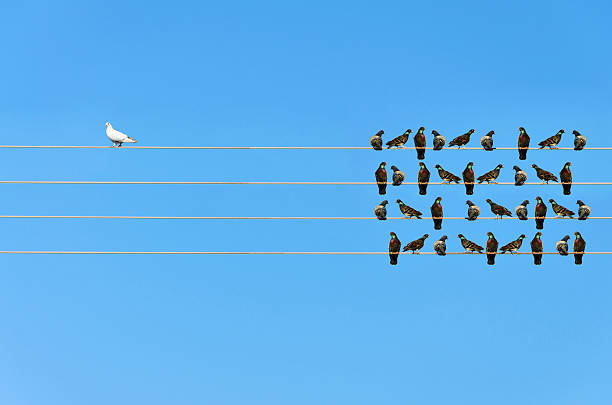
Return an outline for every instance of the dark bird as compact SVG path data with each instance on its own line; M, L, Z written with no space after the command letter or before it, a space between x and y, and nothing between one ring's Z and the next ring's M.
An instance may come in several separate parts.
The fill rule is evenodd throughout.
M475 243L465 238L462 234L458 234L457 236L460 240L462 245L465 250L465 253L470 252L475 252L482 253L483 247L482 247Z
M399 240L394 232L390 232L391 240L390 238L389 245L389 250L390 264L393 265L397 265L398 256L401 249L401 241Z
M382 141L382 136L384 132L385 131L381 130L374 135L370 138L370 143L374 150L382 150L382 145L383 139Z
M398 199L396 201L398 204L401 212L408 218L416 217L417 219L421 219L422 213L419 211L403 203L402 200Z
M547 211L547 207L544 203L541 197L537 196L539 197L536 197L536 201L537 203L534 210L535 215L536 229L540 229L539 230L543 229L543 226Z
M408 129L401 135L397 137L386 143L388 149L395 146L395 147L399 148L404 146L404 145L408 140L409 136L412 131L411 129Z
M579 232L575 232L574 235L575 235L575 239L573 247L575 262L576 265L580 265L582 264L583 254L584 250L585 252L586 243Z
M444 145L445 145L446 141L445 137L434 130L432 130L432 135L434 136L433 141L433 150L442 150Z
M519 127L518 146L519 160L526 160L528 150L530 142L530 138L523 127Z
M374 213L379 220L385 220L387 219L386 215L387 215L386 205L388 204L388 200L385 200L375 207L374 212Z
M563 188L563 194L566 195L570 195L571 193L572 179L572 174L570 169L571 163L572 162L566 162L560 173L560 178Z
M424 162L419 162L420 170L419 168L418 176L417 181L418 179L419 193L421 195L426 195L427 187L429 182L430 176L430 172L427 168Z
M541 179L543 183L547 183L550 181L558 182L558 180L556 176L555 176L551 173L547 171L542 169L535 164L532 164L532 166L536 171L537 177Z
M488 240L487 238L486 247L487 256L487 264L490 265L494 265L495 261L496 253L498 249L498 242L495 238L492 232L487 232Z
M470 136L474 133L474 129L470 129L468 132L455 138L449 143L449 147L456 146L460 147L465 145L469 142L470 138Z
M444 182L448 182L449 185L452 182L459 183L460 179L459 177L445 170L438 164L436 164L435 167L438 171L439 176L443 181Z
M552 205L552 210L557 214L559 218L566 217L573 218L574 212L558 204L555 200L551 198L549 201Z
M561 142L562 135L565 131L561 129L554 135L550 137L539 143L540 149L543 149L544 147L548 147L551 149L558 149L557 145Z
M469 162L464 170L462 174L463 175L463 179L466 191L466 195L473 195L473 192L475 180L475 175L473 169L474 162Z
M523 240L526 236L522 233L517 239L505 245L501 248L501 253L503 254L507 252L514 253L522 246L522 242Z
M590 214L592 212L591 211L590 207L585 204L582 200L577 200L577 203L579 207L578 212L578 220L586 220Z
M492 130L485 135L480 139L480 142L485 151L491 151L495 149L493 146L493 140L492 136L496 133Z
M527 206L530 202L528 200L524 200L520 205L515 208L515 212L519 220L527 220L528 218L528 213Z
M511 217L512 216L510 211L506 208L500 205L495 203L491 200L486 198L486 202L489 203L492 213L496 215L498 219L502 219L504 215L507 216Z
M480 208L473 203L472 201L468 200L467 199L466 203L468 206L467 218L466 219L470 221L475 221L480 214Z
M375 172L375 176L377 183L379 191L379 195L383 195L386 194L387 180L387 172L385 168L386 164L386 162L381 162L378 169Z
M404 172L400 171L397 167L393 165L391 168L393 170L392 181L392 185L395 186L399 186L404 181L405 177L405 176Z
M527 174L523 171L517 166L516 165L512 167L515 171L515 186L521 186L526 182L527 178Z
M569 235L565 235L561 240L556 243L556 248L560 255L565 256L567 256L569 248L568 247L568 243L567 243L570 238L570 236Z
M493 183L497 184L496 180L500 173L501 168L503 168L503 164L498 164L494 169L478 177L477 179L479 183L483 183L485 181L488 183L494 182Z
M442 198L441 197L437 197L434 203L431 207L431 214L433 218L434 225L434 229L438 230L442 230L443 210L441 203Z
M420 127L415 135L413 139L417 154L417 159L421 160L425 159L426 138L424 134L425 129L424 127Z
M544 256L540 253L543 252L543 244L541 238L542 233L541 232L537 232L532 240L530 245L533 255L534 261L534 265L541 265L542 261L542 256Z
M420 249L422 249L424 245L425 241L429 236L428 234L424 234L422 237L415 240L407 244L403 249L404 252L409 251L411 251L418 254Z
M446 243L447 235L443 235L438 241L434 242L433 246L434 250L437 254L441 256L445 256L446 254Z
M586 137L581 134L576 130L571 131L575 135L574 144L574 150L582 150L586 145L587 141Z

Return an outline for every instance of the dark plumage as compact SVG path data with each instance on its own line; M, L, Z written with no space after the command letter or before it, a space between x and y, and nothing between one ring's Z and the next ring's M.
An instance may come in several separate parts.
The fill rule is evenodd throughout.
M582 200L577 200L577 203L579 207L578 212L578 220L586 220L590 214L592 212L591 211L590 207L585 204Z
M425 241L429 236L428 234L424 234L422 237L415 240L407 244L403 249L404 252L409 251L411 251L418 254L420 249L422 249Z
M527 206L530 202L528 200L524 200L520 205L515 208L515 212L519 220L526 220L528 219L528 215Z
M378 169L375 172L375 176L377 183L379 191L379 195L383 195L386 194L387 180L387 172L385 168L386 164L386 162L381 162Z
M382 136L384 132L385 131L381 130L374 135L370 138L370 143L374 150L382 150L382 145L383 139L382 141Z
M560 173L560 178L563 188L563 194L566 195L570 195L571 193L572 179L572 173L570 169L571 163L572 162L566 162Z
M557 145L561 142L562 135L565 131L561 129L554 135L550 137L539 143L540 149L542 149L545 147L553 148L558 149Z
M515 171L515 186L521 186L526 182L527 178L527 174L523 171L517 166L516 165L512 167Z
M434 225L434 229L438 230L442 229L443 211L443 209L441 203L442 198L441 197L437 197L430 210L433 218Z
M456 146L460 147L465 145L469 142L470 138L470 136L474 133L474 129L470 129L468 132L455 138L449 143L449 147Z
M396 201L398 204L401 212L408 218L416 217L417 219L421 219L422 213L419 211L403 203L402 200L398 199Z
M444 145L445 145L446 141L445 137L434 130L432 130L432 135L434 136L433 141L433 150L442 150Z
M584 250L585 252L586 243L579 232L575 232L574 235L575 235L575 239L573 247L575 262L576 265L580 265L582 264L583 254Z
M473 169L474 162L469 162L464 170L462 174L465 187L466 191L466 195L473 195L474 184L475 180L475 175Z
M459 183L460 179L459 177L445 170L438 164L434 165L438 171L439 176L443 181L444 182L448 182L449 184L452 182Z
M575 135L574 144L574 150L582 150L586 145L587 141L586 137L581 134L576 130L571 131Z
M505 245L501 248L501 253L503 254L507 252L513 253L519 250L522 245L523 238L527 237L523 234L521 234L517 239Z
M387 215L386 205L388 204L388 200L385 200L375 207L374 212L375 216L380 220L385 220L387 219L386 215Z
M429 182L430 176L430 172L427 168L424 162L419 162L420 169L419 170L417 180L418 181L419 193L421 195L426 195L427 187Z
M441 256L445 256L446 254L446 243L447 235L443 235L438 241L434 242L433 246L434 250L437 254Z
M530 138L523 127L519 127L518 146L519 159L522 160L526 160L528 150L530 142Z
M388 149L395 146L395 147L399 148L404 146L404 145L408 140L409 136L412 131L411 129L408 129L401 135L397 137L386 143Z
M482 247L475 243L465 238L462 234L458 234L457 236L460 240L462 245L465 250L466 254L468 252L475 252L482 253L483 247Z
M561 240L557 242L555 246L560 255L565 256L569 255L568 254L568 245L567 241L570 239L570 235L565 235Z
M536 205L534 211L535 216L536 228L540 230L543 229L543 226L547 211L547 207L544 203L541 197L537 196L536 199L537 204Z
M480 208L473 203L472 201L468 200L467 199L466 204L469 206L468 211L466 219L470 221L475 221L480 214Z
M488 240L487 238L486 247L486 252L491 254L487 254L487 264L490 265L494 265L495 261L496 253L498 249L498 242L495 238L492 232L487 232Z
M484 150L489 151L491 151L495 149L493 146L493 140L492 136L496 133L492 130L485 135L480 139L481 146L482 146Z
M421 160L425 159L426 138L424 134L425 129L424 127L420 127L418 131L415 135L413 139L417 154L417 159Z
M542 253L538 254L539 252L543 252L543 244L541 238L542 233L541 232L537 232L532 240L530 245L533 255L534 261L534 265L541 265L542 261Z
M390 167L393 171L392 180L392 185L395 186L399 186L403 182L405 178L405 174L401 171L395 166L394 165Z
M573 218L574 212L558 204L555 200L551 198L549 201L552 205L552 209L558 216L559 217L566 217Z
M391 238L389 242L389 250L390 264L393 265L397 265L398 256L401 249L401 241L399 240L394 232L390 233Z
M544 183L548 183L550 181L558 182L558 180L556 176L555 176L551 173L543 169L542 169L535 164L532 164L532 166L536 171L537 177L541 179Z
M486 202L489 203L492 213L496 215L499 219L503 218L504 215L507 216L511 217L512 216L510 211L506 208L500 205L495 203L491 200L486 198Z
M483 183L485 181L488 183L492 182L497 184L496 180L500 173L501 168L503 168L503 164L498 164L494 169L478 177L477 179L479 183Z

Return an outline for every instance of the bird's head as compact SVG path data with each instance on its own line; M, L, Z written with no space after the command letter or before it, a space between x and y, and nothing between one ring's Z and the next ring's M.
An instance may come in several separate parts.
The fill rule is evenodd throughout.
M467 200L466 203L469 207L470 206L474 205L473 202L472 202L469 200Z
M580 232L576 231L575 233L574 231L574 234L576 238L576 239L580 239L581 237L581 236Z
M585 205L583 201L581 200L577 200L577 201L576 203L581 206L584 205Z
M390 235L392 239L393 239L397 238L396 234L394 232L390 232Z
M536 164L532 164L532 168L537 169L538 169L538 166Z
M561 239L566 242L570 239L570 236L569 235L566 235Z
M418 131L421 135L425 130L425 128L421 126L418 130Z
M474 129L470 129L468 132L470 134L472 134L476 131Z
M442 201L442 197L437 197L435 201L435 203L439 203L438 204Z
M437 165L436 163L435 168L439 170L443 168L438 164Z
M422 237L423 240L427 239L429 236L429 234L424 234Z
M387 163L383 161L384 162L381 162L379 167L381 168L385 168L385 167Z
M560 129L558 132L558 134L563 134L565 132L564 129Z
M402 200L401 199L397 199L396 202L397 203L401 205L403 204Z
M524 200L521 204L521 205L526 206L529 204L529 200Z
M537 196L536 198L536 202L539 204L544 202L543 201L541 197Z
M538 232L535 234L535 238L540 238L542 234L542 232Z
M106 122L105 125L107 128L112 128L111 124L108 122Z
M392 165L391 168L393 171L399 171L399 169L394 165Z
M550 198L549 201L551 204L555 205L556 203L554 199Z
M518 239L521 240L522 240L527 236L525 234L521 234Z
M514 170L518 172L518 171L522 171L521 170L518 166L514 165L513 168Z
M436 130L433 130L432 129L431 134L435 136L439 136L440 135Z
M460 239L464 239L465 238L462 234L458 234L457 237Z
M407 135L411 133L413 131L411 129L407 129L404 134L405 135Z
M491 199L487 198L485 201L490 204L492 204L493 203Z
M573 130L572 133L576 136L581 136L581 135L577 130Z
M385 201L382 201L380 205L386 206L388 204L388 200L383 200Z
M419 162L419 167L423 169L427 167L426 166L423 162Z
M495 134L496 133L492 130L490 131L485 135L487 136L491 136Z
M385 131L381 130L379 131L374 135L379 136L381 136L385 133L383 132Z
M438 240L443 241L444 241L448 239L447 235L444 235Z
M523 128L522 126L517 129L519 130L521 134L526 132L524 126Z
M571 161L570 163L569 161L565 163L564 168L566 168L566 169L570 167L571 165Z
M470 161L467 165L467 167L471 169L473 166L474 164L475 163Z
M494 236L492 232L487 232L487 235L489 239L494 238Z
M501 163L497 165L496 169L500 169L504 167L503 166Z

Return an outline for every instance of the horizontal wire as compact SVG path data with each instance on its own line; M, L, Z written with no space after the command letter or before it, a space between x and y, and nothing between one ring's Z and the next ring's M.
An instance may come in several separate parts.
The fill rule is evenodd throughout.
M92 255L388 255L390 252L273 252L247 252L225 251L10 251L0 251L0 254L35 254ZM400 252L399 255L437 255L437 252L422 252L416 253L404 252ZM578 253L589 255L610 255L612 252L580 252ZM446 252L447 255L480 255L477 253L455 252ZM530 255L534 252L516 252L514 253L508 253L508 255ZM551 255L558 255L558 252L536 252L536 254ZM498 252L494 254L500 255L504 253ZM567 253L573 254L572 251Z
M144 220L148 219L161 220L378 220L375 216L367 217L329 217L279 216L138 216L116 215L0 215L0 218L7 219L140 219ZM387 217L388 220L417 220L417 218L399 217ZM468 218L462 217L443 217L444 220L465 220ZM571 219L578 220L578 218L571 218L555 216L556 217L546 217L543 219ZM477 220L494 220L500 218L494 217L478 217ZM599 217L589 216L588 220L597 219L612 219L612 217ZM421 217L420 219L426 220L433 219L440 219L437 217ZM517 217L509 217L502 220L513 219L520 219ZM536 219L536 217L528 217L528 219ZM542 219L538 216L537 219Z
M42 180L1 180L0 184L102 184L159 185L377 185L377 182L346 182L338 181L334 182L310 181L244 181L66 181L62 180L58 181ZM522 185L547 185L551 186L564 184L583 185L612 185L612 182L584 182L562 183L548 183L530 182ZM451 185L462 185L466 184L471 185L515 185L515 182L500 182L496 183L450 183ZM430 182L429 185L448 185L449 183ZM403 182L402 185L418 185L418 182Z
M111 146L63 145L0 145L0 148L25 149L179 149L210 150L215 149L238 150L329 150L363 150L372 149L372 147L364 146L349 147L339 146L125 146L118 148ZM443 150L485 150L481 147L474 147L452 148L450 147ZM612 147L586 147L582 150L612 150ZM495 150L518 150L518 147L496 147ZM548 150L575 150L571 147L560 147L553 149L545 148ZM530 148L520 148L523 150L543 150L540 148L532 147ZM415 150L417 147L403 147L398 149ZM433 147L426 147L425 149L433 150Z

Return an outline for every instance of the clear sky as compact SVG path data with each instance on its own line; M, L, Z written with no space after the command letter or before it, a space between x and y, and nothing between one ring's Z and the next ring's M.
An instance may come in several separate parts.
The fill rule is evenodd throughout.
M612 394L611 307L609 257L585 256L583 267L574 266L572 257L545 256L541 267L532 266L532 256L499 257L496 267L486 266L484 256L401 256L397 268L389 266L387 257L29 256L2 255L0 275L0 402L13 405L200 404L600 404ZM473 146L486 131L494 128L496 146L514 146L521 124L536 142L565 128L562 146L571 146L573 128L588 136L590 146L609 146L611 100L609 4L605 2L327 2L128 2L24 1L2 5L0 84L0 132L3 144L111 145L105 135L105 121L139 140L139 145L298 145L367 146L370 135L383 128L387 139L422 125L452 138L474 127ZM525 233L529 243L535 232L534 221L444 221L443 231L434 231L431 221L168 221L1 219L0 250L210 250L385 251L391 230L405 243L429 232L426 250L444 233L451 251L459 251L458 232L481 244L492 230L502 245ZM415 151L188 151L146 150L2 150L0 164L3 180L223 180L370 181L380 160L398 165L413 182L418 168ZM374 186L136 186L2 185L2 214L369 216L380 199ZM593 208L593 215L609 216L610 188L575 186L571 196L562 196L561 187L533 187L478 186L472 199L488 217L487 197L512 209L525 199L552 198L574 210L579 197ZM520 165L534 181L533 162L557 174L565 161L572 161L575 181L610 181L606 151L531 151ZM517 151L427 151L426 162L433 173L436 162L459 175L471 159L478 175L503 162L500 180L512 181ZM418 196L415 185L391 189L386 199L401 199L424 212L440 194L447 215L466 215L464 186L430 186L427 196ZM547 221L542 233L547 251L565 234L581 231L591 251L610 250L606 221ZM389 205L389 215L398 216L397 205Z

